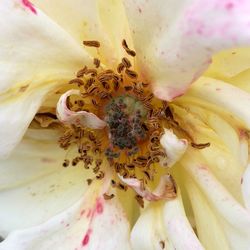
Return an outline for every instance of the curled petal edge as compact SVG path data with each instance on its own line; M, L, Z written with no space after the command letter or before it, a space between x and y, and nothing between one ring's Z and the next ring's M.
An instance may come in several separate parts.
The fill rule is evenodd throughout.
M166 129L164 129L164 135L161 137L160 142L165 151L167 155L167 158L162 159L160 163L161 163L162 166L172 167L183 155L185 153L188 146L188 141L185 139L178 139L176 135L174 134L172 130Z
M94 129L101 129L105 127L106 126L106 122L105 122L92 113L84 111L80 111L76 112L70 110L67 106L67 98L71 95L80 95L80 91L75 89L68 91L61 96L57 104L57 116L59 120L63 123L68 124L73 124L77 126L82 126Z
M175 181L174 180L170 174L161 177L160 181L157 187L153 192L149 190L143 186L141 181L135 178L123 178L122 176L118 175L121 180L127 185L133 189L139 195L149 201L156 201L164 199L167 199L165 200L176 198L177 194Z

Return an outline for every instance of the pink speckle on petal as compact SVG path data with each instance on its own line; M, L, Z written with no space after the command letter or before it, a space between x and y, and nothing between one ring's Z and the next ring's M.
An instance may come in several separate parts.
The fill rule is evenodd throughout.
M89 242L90 238L91 231L92 232L90 228L85 235L82 241L82 246L86 246Z
M232 2L228 2L225 6L226 9L228 10L232 10L234 8L234 4Z
M37 12L33 4L28 0L22 0L22 4L32 12L35 14L37 14Z
M98 214L101 214L103 211L103 206L100 200L97 200L96 206L96 210Z

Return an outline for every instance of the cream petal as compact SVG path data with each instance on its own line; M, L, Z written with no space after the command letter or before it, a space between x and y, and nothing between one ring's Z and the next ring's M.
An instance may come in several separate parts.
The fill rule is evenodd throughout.
M131 234L131 244L133 250L161 250L163 249L174 250L174 247L170 239L166 233L163 222L163 205L155 204L151 203L145 210L143 210L141 214L133 228Z
M243 176L242 177L241 182L243 198L244 198L245 205L250 212L250 166L249 164Z
M129 238L129 226L125 215L119 203L116 198L106 201L100 195L105 189L103 185L99 182L94 182L91 186L87 193L79 200L72 205L67 209L40 225L22 230L13 231L0 245L0 250L10 250L14 249L19 250L42 250L53 249L57 250L66 249L90 249L94 250L99 249L106 249L113 250L117 249L126 250L130 249Z
M80 91L75 89L68 91L61 96L57 104L57 116L59 120L63 123L68 124L73 124L78 126L82 126L94 129L101 129L105 127L106 126L106 122L105 122L99 118L94 114L90 112L82 111L75 112L70 110L67 106L67 98L72 95L80 95Z
M190 151L183 159L181 164L190 175L197 185L205 197L207 201L213 212L216 216L220 226L222 227L225 234L226 238L229 243L230 249L248 249L250 242L250 233L249 229L250 225L250 214L243 206L239 204L225 188L224 186L220 184L210 171L204 162L198 158L194 151Z
M62 29L57 24L51 20L38 9L28 4L30 2L15 0L11 1L7 0L2 0L0 4L0 30L1 34L0 41L0 69L1 73L0 78L0 119L1 129L0 135L1 141L0 155L7 155L20 140L42 101L45 94L57 85L69 80L77 69L84 64L90 64L90 59L87 53Z
M68 0L54 0L53 2L48 0L32 0L33 3L40 8L68 32L80 45L83 40L98 40L102 46L97 50L91 48L87 48L90 54L101 59L102 63L110 67L117 63L125 55L121 45L122 39L127 39L128 44L132 44L127 20L123 6L121 1L117 0L108 0L104 1L92 0L76 0L72 1Z
M199 250L203 249L191 227L185 215L180 195L178 192L178 196L176 199L162 203L152 203L144 210L136 223L133 228L131 234L131 242L133 250L149 250L176 249L180 250L187 249L199 249Z
M244 126L249 129L250 127L250 114L248 108L250 104L250 94L232 85L225 82L214 79L212 78L202 77L197 81L195 82L187 93L183 98L187 97L199 99L203 102L214 105L214 109L223 109L224 111L229 113L242 121Z
M37 129L31 130L29 129L24 138L13 153L8 159L0 161L0 222L0 235L5 236L11 231L33 226L44 222L56 214L66 209L79 199L88 187L85 179L93 177L92 171L88 171L80 164L75 167L62 168L62 164L65 158L71 159L77 154L76 149L73 148L67 152L60 148L57 143L58 139L58 134L52 131L43 129L44 130Z
M194 232L186 217L183 206L180 196L178 198L165 203L164 209L163 214L164 212L164 224L168 235L171 240L173 245L174 245L175 249L180 250L184 249L191 250L200 250L204 249Z
M195 143L210 143L210 146L202 149L198 149L194 150L194 157L203 157L203 159L209 167L212 172L216 177L230 192L238 201L242 202L242 198L240 184L240 180L246 166L246 157L249 152L242 152L241 146L242 142L240 130L237 126L232 125L225 120L223 116L219 116L209 111L204 107L204 108L186 103L185 108L177 107L173 107L174 112L182 119L177 121L179 122L181 127L185 129Z
M231 249L223 229L220 224L212 209L209 205L206 199L199 189L195 184L193 180L186 174L184 183L185 182L186 186L191 202L195 218L195 225L196 229L199 239L202 243L206 250L210 250L219 249L227 250Z
M188 146L188 141L185 139L178 139L176 135L172 131L168 129L164 129L164 135L161 137L160 142L163 148L164 148L167 155L167 157L162 164L163 166L172 167L182 156L185 152Z
M183 94L189 85L203 73L207 68L211 62L211 58L214 53L224 49L240 46L249 46L250 42L250 35L249 28L250 18L249 14L250 10L250 2L237 0L223 1L214 0L204 2L203 0L181 1L164 0L156 2L152 0L127 0L123 2L126 7L135 47L138 57L138 63L142 73L153 85L155 95L160 98L169 101Z

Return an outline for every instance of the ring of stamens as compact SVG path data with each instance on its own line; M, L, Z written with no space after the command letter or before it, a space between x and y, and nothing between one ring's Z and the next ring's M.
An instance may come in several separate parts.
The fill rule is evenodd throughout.
M65 159L63 163L63 167L75 166L82 162L86 169L91 169L95 175L95 179L102 179L105 175L105 171L103 168L103 159L105 156L113 171L124 178L136 178L141 181L141 186L143 187L153 180L154 176L157 171L155 163L160 162L161 158L167 157L160 145L160 138L163 132L162 121L168 119L172 120L172 114L166 102L154 98L148 83L143 82L138 79L138 74L132 69L132 64L128 58L124 57L118 65L116 71L109 69L103 69L100 60L94 57L92 69L85 66L76 73L76 77L69 82L69 85L80 90L81 96L68 96L67 103L67 107L74 112L83 111L92 112L102 119L106 121L107 125L105 132L74 125L63 124L64 130L63 134L59 140L60 147L66 150L73 145L77 145L78 151L73 159ZM111 186L123 190L127 190L127 186L118 179L114 178L111 182ZM137 54L129 48L125 40L123 40L122 45L128 55L133 57ZM99 41L85 41L84 46L100 47ZM136 199L141 206L143 206L143 200L141 196L136 195ZM111 199L114 195L105 194L104 199ZM91 184L92 179L87 179L88 184Z

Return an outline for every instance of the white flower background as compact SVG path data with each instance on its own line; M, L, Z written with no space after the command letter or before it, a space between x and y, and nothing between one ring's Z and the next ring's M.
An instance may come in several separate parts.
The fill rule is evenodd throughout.
M140 250L165 249L220 249L250 249L250 198L249 141L248 132L250 125L250 2L246 0L76 0L35 0L31 3L26 0L1 0L0 5L0 177L0 235L5 239L0 244L0 250L36 250L59 249L72 250L89 249L93 250L132 249ZM211 142L210 147L200 150L188 147L184 155L172 168L178 187L177 199L148 203L145 209L139 209L130 191L122 194L118 192L114 199L107 201L101 195L110 187L108 178L88 186L85 181L90 173L83 168L61 168L66 153L58 147L58 132L54 130L28 128L39 107L50 109L56 106L55 90L70 80L83 65L91 65L94 57L98 56L107 67L114 68L124 55L121 45L122 39L126 39L137 54L133 64L138 73L152 84L154 96L171 102L170 106L181 125L199 143ZM83 47L82 40L98 40L102 44L99 51ZM176 138L165 146L172 150L178 142Z

